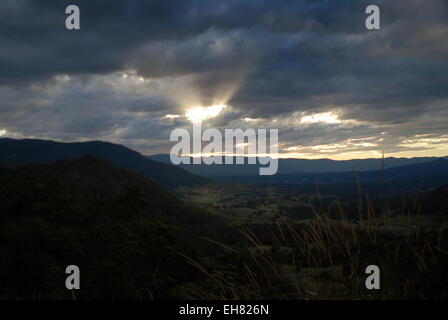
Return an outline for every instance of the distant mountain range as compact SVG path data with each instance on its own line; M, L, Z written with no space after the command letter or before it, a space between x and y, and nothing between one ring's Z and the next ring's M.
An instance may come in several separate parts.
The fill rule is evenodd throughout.
M338 161L327 159L315 159L311 160L305 159L279 159L277 175L288 174L322 173L351 172L355 170L359 172L364 171L381 170L381 159L356 159L352 160ZM253 165L247 164L248 158L245 158L246 165L207 165L203 164L197 165L185 165L181 164L180 167L192 173L209 178L216 179L243 176L258 176L259 164ZM434 157L401 158L387 157L384 163L386 169L399 167L414 164L428 163L439 158ZM170 155L161 154L148 156L147 158L161 162L170 163Z
M420 188L424 190L430 190L448 183L448 160L444 158L386 158L383 182L381 184L381 159L374 159L339 161L324 159L316 160L294 159L279 159L278 173L271 176L262 176L258 174L259 165L212 165L208 166L204 164L198 165L180 165L180 167L192 173L220 181L266 184L286 184L290 186L300 186L304 190L310 192L315 189L315 182L318 181L326 192L332 194L344 192L356 193L356 183L355 172L357 173L362 184L368 184L371 191L376 193L386 191L390 194L399 194L403 192L414 192ZM158 155L149 157L160 161L169 161L169 155Z
M141 174L150 179L169 189L173 189L182 186L188 186L205 183L210 180L193 174L171 164L154 161L145 157L139 153L123 146L99 141L72 143L65 143L42 140L33 140L29 139L19 140L3 138L0 141L0 163L14 164L17 165L31 163L48 163L56 160L68 158L79 158L86 154L94 155L109 162L118 167L128 169Z
M448 182L448 159L440 158L429 162L411 164L403 166L385 169L383 175L383 179L384 183L393 183L402 181L425 182L435 187ZM282 173L272 180L284 182L287 181L303 182L313 182L317 180L323 183L333 184L348 183L355 181L355 171L348 171L344 172L314 173L292 174L288 175ZM377 183L381 182L381 170L377 169L378 170L361 171L357 173L361 181L365 183Z
M279 159L278 174L271 176L259 176L259 164L251 165L247 164L247 157L245 165L185 165L175 166L171 164L169 155L160 155L146 156L123 146L99 141L72 143L65 143L41 140L17 140L6 138L0 140L0 164L18 165L32 163L49 163L57 160L71 158L79 158L84 155L90 154L105 160L118 167L134 171L152 180L169 189L174 189L181 186L189 186L207 183L213 180L233 182L312 184L316 181L329 184L354 183L354 171L358 172L362 182L373 183L380 182L381 172L381 159L364 159L341 161L325 159L308 160L304 159ZM390 158L385 158L384 182L396 184L397 182L412 181L413 186L424 180L427 187L435 187L448 183L448 160L444 158L425 157L421 158Z

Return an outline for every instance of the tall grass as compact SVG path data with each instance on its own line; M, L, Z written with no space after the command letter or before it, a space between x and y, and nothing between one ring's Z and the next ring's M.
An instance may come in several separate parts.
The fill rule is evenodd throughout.
M242 237L248 240L248 245L242 249L217 242L211 239L205 239L221 246L230 259L234 258L241 263L233 266L233 272L215 265L207 266L186 256L187 261L207 277L202 290L182 288L184 295L189 298L214 299L446 299L448 295L448 262L447 239L441 226L421 227L420 207L416 200L408 210L404 198L402 209L398 213L391 210L389 203L385 202L382 206L382 212L378 213L367 193L362 190L359 178L355 172L359 195L359 217L357 221L349 219L340 202L337 203L337 217L330 218L330 209L325 207L319 192L319 207L314 206L310 198L309 203L315 216L311 220L291 222L288 218L279 214L275 227L271 230L269 246L261 242L257 236L248 226L240 230ZM381 273L381 290L367 290L364 284L367 276L364 271L368 265L378 265ZM417 221L416 229L411 223L411 217Z

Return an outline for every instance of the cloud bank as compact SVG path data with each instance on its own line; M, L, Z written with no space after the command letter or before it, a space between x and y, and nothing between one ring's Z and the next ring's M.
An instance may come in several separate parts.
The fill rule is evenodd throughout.
M67 141L101 139L124 144L145 153L169 152L169 133L174 127L191 125L185 114L194 107L227 104L227 108L216 117L206 120L206 126L221 128L279 128L280 153L293 157L345 159L380 156L383 150L389 155L402 156L447 155L448 101L448 2L441 0L375 1L381 10L381 31L367 31L364 26L366 1L307 0L287 1L230 0L224 1L189 0L155 1L75 1L81 11L81 30L69 31L65 29L65 1L4 0L0 5L0 136L46 138Z

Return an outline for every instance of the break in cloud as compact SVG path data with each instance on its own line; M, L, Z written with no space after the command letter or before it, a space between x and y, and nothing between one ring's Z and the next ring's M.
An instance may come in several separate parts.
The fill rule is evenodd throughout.
M101 139L124 144L145 153L165 153L170 150L169 135L173 127L190 126L186 113L197 106L228 105L215 117L205 120L205 125L221 128L279 128L280 154L285 157L330 158L336 159L378 157L384 151L393 156L446 156L448 152L448 41L448 3L444 0L418 0L374 1L381 9L381 31L366 31L364 9L371 1L304 0L288 1L227 0L223 1L191 0L151 1L63 1L3 0L0 5L0 136L48 138L65 141ZM65 6L76 3L81 9L81 31L65 30Z

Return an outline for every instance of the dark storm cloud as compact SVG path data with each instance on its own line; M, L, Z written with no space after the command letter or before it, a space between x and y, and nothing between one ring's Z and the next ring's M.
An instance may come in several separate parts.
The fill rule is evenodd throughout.
M64 26L66 1L42 0L38 1L4 0L0 8L0 36L2 44L0 77L3 81L50 76L56 73L101 73L119 70L130 63L142 67L162 61L165 72L158 70L145 70L152 76L162 76L184 71L185 67L198 71L210 65L205 49L212 39L187 41L213 28L223 31L262 29L265 33L259 33L259 37L272 34L292 34L303 31L318 32L361 32L363 16L359 14L362 7L356 1L354 5L335 1L206 1L181 0L161 1L103 1L81 0L75 2L81 8L82 22L81 30L68 33ZM247 50L243 34L240 39L236 39L240 44L228 59L234 57L238 58L239 51ZM222 66L232 67L232 63L221 61ZM171 65L173 53L175 62ZM149 57L145 56L146 46Z
M235 0L107 1L3 0L0 5L0 128L27 136L51 137L65 139L90 138L121 139L140 147L145 144L137 138L145 134L151 136L151 145L159 146L174 122L162 119L167 114L182 114L187 103L214 103L218 99L231 105L228 111L210 123L217 126L237 124L246 117L264 119L271 124L273 119L283 128L285 143L303 141L344 140L355 130L344 127L325 129L318 125L304 129L293 122L304 114L337 110L340 118L358 120L357 132L364 135L377 134L381 129L370 129L368 124L394 126L395 138L413 134L415 130L429 130L429 124L437 118L437 128L446 125L440 118L446 108L448 97L448 43L448 3L443 0L426 1L420 0L374 1L381 9L381 31L366 31L364 24L366 7L372 1L303 0ZM81 30L69 31L65 29L65 7L69 4L79 5L81 12Z
M2 3L0 11L0 36L2 40L1 80L6 81L33 79L41 77L50 77L56 73L103 73L118 70L126 64L126 60L134 49L149 39L153 40L177 37L186 28L182 28L183 20L180 13L185 11L188 1L173 1L169 3L164 1L75 1L81 10L82 20L81 30L69 33L65 28L65 8L69 3L65 1L21 1L9 0Z

